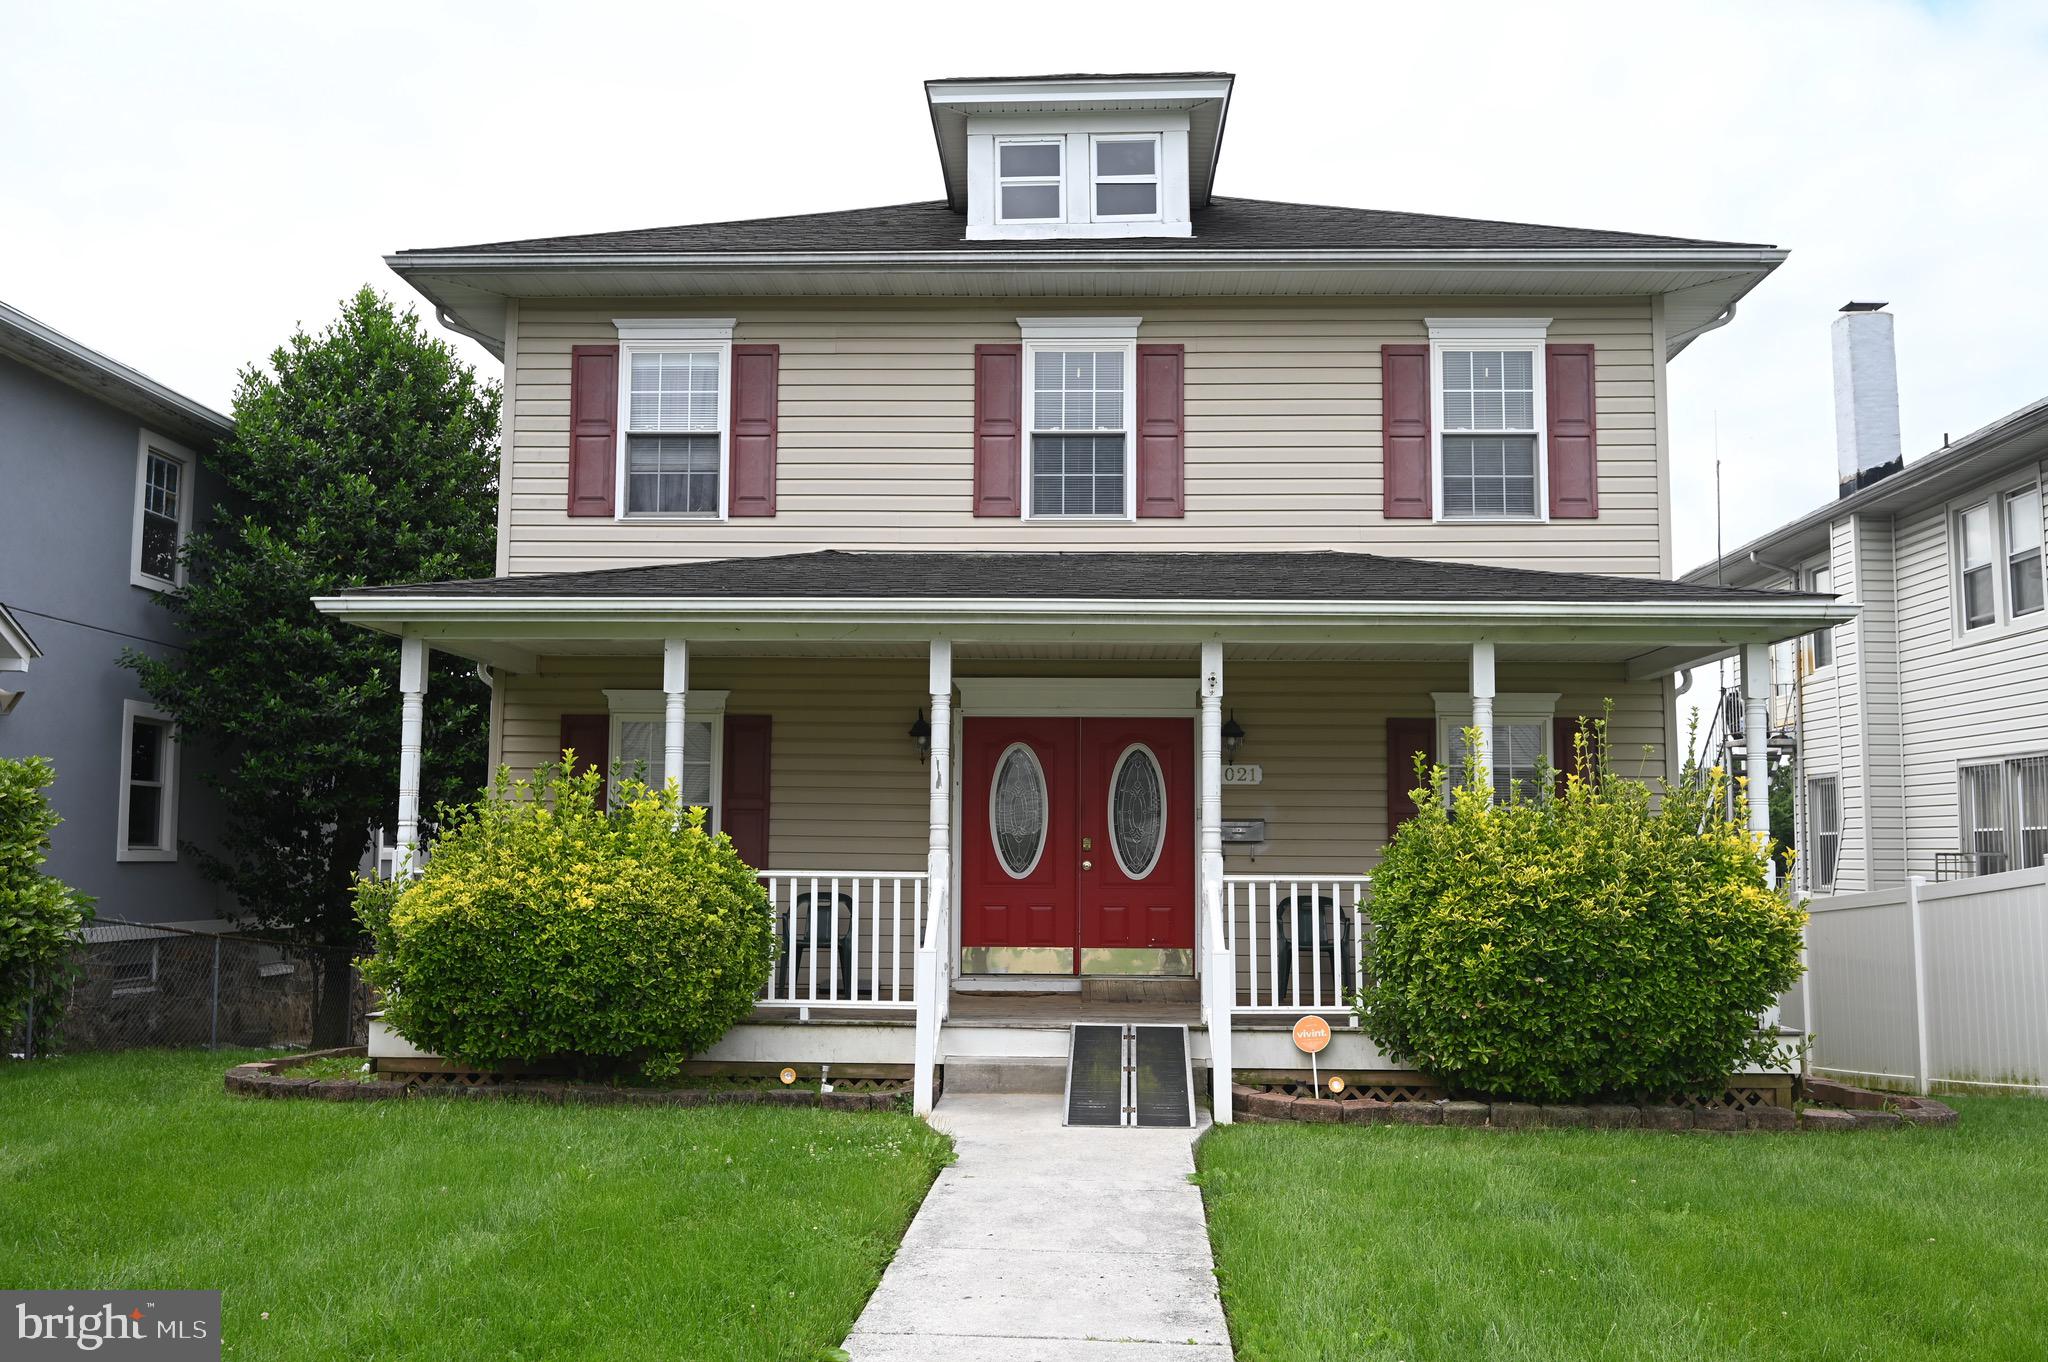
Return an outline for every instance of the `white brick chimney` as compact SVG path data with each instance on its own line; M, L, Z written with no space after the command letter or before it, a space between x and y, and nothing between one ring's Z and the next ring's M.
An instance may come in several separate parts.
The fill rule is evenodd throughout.
M1884 312L1885 302L1850 302L1844 306L1832 326L1835 419L1840 496L1845 496L1899 470L1903 465L1892 313Z

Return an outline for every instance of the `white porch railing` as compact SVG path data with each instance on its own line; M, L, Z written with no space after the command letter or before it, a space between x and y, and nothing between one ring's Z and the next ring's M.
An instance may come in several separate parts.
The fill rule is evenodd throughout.
M760 1002L770 1007L796 1007L806 1020L812 1007L874 1011L913 1011L918 997L917 957L927 921L924 873L808 871L764 871L758 876L766 888L777 926L777 958Z
M1358 1025L1350 1007L1364 975L1366 919L1363 902L1370 889L1370 876L1354 875L1225 875L1224 880L1223 928L1233 970L1235 1014L1280 1014L1321 1013L1333 1025Z

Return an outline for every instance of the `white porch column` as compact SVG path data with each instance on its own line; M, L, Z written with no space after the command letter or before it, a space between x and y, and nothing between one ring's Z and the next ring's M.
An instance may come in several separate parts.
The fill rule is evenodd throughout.
M688 688L688 644L683 638L669 638L664 641L663 662L663 688L665 693L664 770L666 781L673 782L680 793L685 747L686 717L686 696Z
M1742 656L1742 681L1745 725L1743 774L1745 778L1749 829L1764 848L1768 846L1770 827L1769 802L1769 700L1771 692L1770 648L1766 643L1744 644ZM1766 880L1775 887L1776 881L1775 865L1765 851Z
M1471 725L1479 734L1476 755L1479 767L1486 779L1490 802L1492 785L1492 744L1494 721L1494 701L1496 693L1494 644L1489 641L1475 641L1471 646L1470 681ZM1453 785L1464 778L1462 771L1450 773Z
M946 1013L950 975L951 785L951 727L952 641L934 639L930 645L928 698L930 707L928 850L926 897L928 923L917 953L916 994L916 1038L913 1103L916 1114L928 1115L934 1106L934 1082L939 1029Z
M428 681L426 644L422 638L408 635L401 640L399 685L402 701L399 765L397 822L393 864L394 877L408 877L417 871L421 861L416 844L419 838L419 802L424 704Z
M1219 1124L1231 1123L1232 1027L1236 990L1235 963L1229 948L1223 912L1224 870L1222 843L1222 750L1223 652L1220 640L1201 644L1200 671L1200 729L1199 898L1201 906L1201 937L1204 942L1202 990L1211 1051L1212 1119Z

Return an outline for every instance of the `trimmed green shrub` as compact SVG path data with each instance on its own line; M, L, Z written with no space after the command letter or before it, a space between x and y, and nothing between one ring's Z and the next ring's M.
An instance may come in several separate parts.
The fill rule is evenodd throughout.
M1463 1091L1536 1101L1665 1096L1715 1089L1732 1073L1775 1056L1778 1042L1758 1031L1758 1016L1797 978L1804 911L1768 886L1739 791L1733 822L1722 814L1729 789L1719 769L1656 791L1607 768L1604 723L1594 723L1562 794L1552 794L1552 772L1541 773L1538 796L1489 804L1486 778L1471 768L1455 791L1444 769L1418 767L1417 815L1399 828L1372 879L1370 975L1357 1006L1363 1027L1384 1050Z
M680 810L672 790L654 790L632 779L616 781L617 807L601 807L597 771L573 775L552 764L514 784L502 770L485 798L470 807L443 811L443 829L420 876L407 882L361 881L356 902L377 954L361 964L366 978L385 993L385 1019L412 1043L459 1062L485 1068L564 1057L611 1069L631 1064L652 1079L667 1076L748 1014L773 965L774 929L766 893L725 836L705 833L702 809Z
M0 1033L9 1028L32 1000L36 1006L38 1032L55 1025L57 1006L65 995L75 936L92 916L92 900L43 871L52 831L61 821L42 792L55 781L54 767L46 758L33 756L19 759L0 758Z

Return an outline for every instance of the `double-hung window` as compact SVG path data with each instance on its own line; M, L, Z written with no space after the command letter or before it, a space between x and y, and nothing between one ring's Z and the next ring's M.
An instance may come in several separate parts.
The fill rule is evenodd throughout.
M1032 517L1130 518L1134 514L1131 435L1134 418L1135 319L1066 323L1021 319L1026 333L1025 357L1029 386L1025 401L1028 429L1028 514ZM1128 334L1132 340L1113 343L1081 332ZM1054 333L1032 340L1033 330L1043 325Z
M1543 793L1538 784L1539 771L1546 763L1555 767L1557 760L1550 749L1557 694L1497 694L1494 705L1494 720L1489 741L1490 775L1495 801L1532 800ZM1471 699L1466 693L1444 692L1433 695L1439 728L1439 751L1444 752L1447 774L1454 787L1464 782L1467 756L1466 730L1472 726Z
M116 860L127 862L172 861L177 860L177 747L169 715L141 701L123 701Z
M1541 520L1544 514L1544 339L1549 319L1430 319L1439 517L1446 520Z
M726 510L731 319L713 321L665 322L619 321L623 380L620 385L622 445L620 505L625 516L721 518Z
M1092 138L1092 221L1137 221L1157 219L1160 215L1160 137L1154 134L1131 136L1098 135Z
M184 582L180 554L191 523L191 481L196 463L190 450L145 430L139 440L131 568L131 584L155 590L175 589Z
M2038 482L2007 489L1953 511L1950 535L1956 560L1957 613L1963 631L1969 631L2041 617L2048 602L2048 565L2044 565L2043 497Z
M2033 755L2005 760L1962 764L1958 772L1958 800L1962 846L1972 874L1995 874L2011 869L2026 869L2048 864L2048 755Z
M614 776L636 778L652 788L659 788L667 781L665 693L658 691L606 690L611 724L610 749ZM723 717L728 691L689 691L685 698L684 753L678 778L682 805L706 809L706 831L719 828L719 796L722 780ZM611 787L615 799L618 788L616 779Z
M1807 784L1807 823L1812 846L1808 864L1814 890L1831 888L1834 884L1839 856L1841 832L1838 777L1811 777Z
M2033 614L2044 608L2043 513L2040 487L2032 486L2006 493L2002 498L2008 612L2013 618Z
M1808 646L1812 669L1817 670L1829 666L1832 662L1834 632L1832 628L1824 628L1808 636ZM1804 586L1808 591L1818 594L1833 594L1832 570L1830 565L1824 563L1807 569Z
M1064 138L999 139L996 144L997 168L997 221L1003 223L1058 222L1064 219Z

